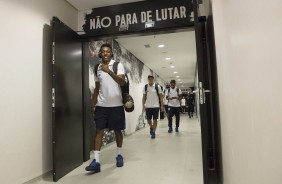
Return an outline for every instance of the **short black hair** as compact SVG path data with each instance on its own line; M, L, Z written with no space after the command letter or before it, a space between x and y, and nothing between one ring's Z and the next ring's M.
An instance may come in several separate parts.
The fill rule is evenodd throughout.
M103 47L107 47L111 49L112 52L112 47L110 43L105 43L101 45L100 50L100 52Z
M176 81L175 80L171 80L170 83L176 83Z
M152 75L148 75L148 79L152 78L153 80L154 78L154 76Z

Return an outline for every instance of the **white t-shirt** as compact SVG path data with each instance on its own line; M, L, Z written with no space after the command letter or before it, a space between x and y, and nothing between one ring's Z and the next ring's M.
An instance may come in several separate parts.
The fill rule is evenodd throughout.
M186 105L186 101L185 98L182 98L181 101L181 106L185 106Z
M171 89L166 91L166 96L168 96L168 98L175 97L179 97L177 96L182 94L181 88L180 90L178 87L179 92L177 94L177 87L173 88L175 89L169 88ZM180 107L180 101L177 99L171 99L173 100L168 100L168 106L175 107ZM168 93L169 90L169 95Z
M120 85L116 82L114 80L108 73L102 71L100 67L101 64L100 64L97 71L97 77L94 73L94 78L95 82L99 82L100 84L100 88L97 100L97 102L96 106L107 107L112 107L121 106L123 105L121 92ZM125 74L124 69L122 63L119 63L117 67L117 75ZM109 69L113 71L113 65L115 61L111 60L109 64Z
M155 82L151 87L148 83L147 88L147 93L145 90L145 85L143 89L143 94L147 94L146 103L146 108L160 108L159 100L156 89L155 88ZM162 91L160 85L158 85L158 89L160 96L162 95Z

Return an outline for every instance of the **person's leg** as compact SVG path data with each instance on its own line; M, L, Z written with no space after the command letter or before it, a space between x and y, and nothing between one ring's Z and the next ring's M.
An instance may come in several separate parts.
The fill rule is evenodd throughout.
M109 124L108 126L109 130L114 130L115 134L117 149L116 166L118 167L122 167L123 165L122 149L123 143L123 137L122 130L126 129L125 128L125 115L123 106L118 106L120 107L111 107L109 110Z
M169 129L168 132L171 133L172 131L172 121L173 111L172 107L168 107L169 111L168 109L168 117L169 115L168 121L168 125Z
M95 119L96 131L94 143L94 160L90 163L91 164L84 169L87 171L96 172L100 172L100 152L102 145L102 140L104 133L104 128L106 128L107 116L105 109L100 107L96 107L95 115Z
M176 107L174 108L176 120L176 132L178 132L179 125L180 121L180 108L178 107Z
M114 130L115 134L116 142L117 147L120 148L122 147L123 141L123 135L121 131L122 130Z
M150 135L152 135L154 131L154 129L152 121L153 113L153 109L151 108L146 108L146 118L150 128Z
M160 110L159 108L153 108L153 134L152 132L151 138L155 139L153 138L155 138L155 134L157 126L158 120L159 117L158 117Z
M168 105L164 105L165 110L164 108L165 111L165 115L167 118L168 119L169 118L168 113Z
M100 130L96 130L95 140L94 149L94 159L97 160L95 161L99 163L100 161L100 152L102 145L102 141L104 133L104 129L98 129Z

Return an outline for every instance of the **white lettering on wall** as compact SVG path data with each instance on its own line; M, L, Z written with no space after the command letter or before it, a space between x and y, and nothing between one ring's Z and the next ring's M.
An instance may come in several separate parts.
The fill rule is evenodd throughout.
M90 28L91 30L96 29L107 28L113 26L120 27L118 26L124 25L122 26L127 26L131 24L138 24L139 22L142 23L154 21L164 21L178 19L186 18L187 14L186 16L187 11L185 6L182 6L178 7L172 7L154 10L154 12L151 10L145 11L141 11L139 17L137 17L136 13L127 13L119 15L115 15L115 25L112 25L112 19L109 17L104 17L96 16L95 18L91 19L90 20ZM153 20L153 17L155 17L155 20Z

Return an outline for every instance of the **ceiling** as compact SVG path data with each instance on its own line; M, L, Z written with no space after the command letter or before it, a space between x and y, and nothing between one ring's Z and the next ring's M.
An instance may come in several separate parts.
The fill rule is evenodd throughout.
M133 54L139 59L147 66L155 72L164 80L168 82L172 79L176 79L179 87L189 87L194 86L195 75L196 65L196 56L195 33L194 31L186 31L184 32L170 33L164 34L160 34L154 33L154 35L139 36L133 37L123 37L116 39L119 43ZM109 1L101 0L66 0L79 11L87 10L91 9L95 7L100 7L113 5L141 1L139 0L107 0ZM158 47L159 43L165 45L162 49ZM146 49L145 45L149 45L150 47ZM166 60L169 56L170 60ZM171 68L172 65L176 68Z

